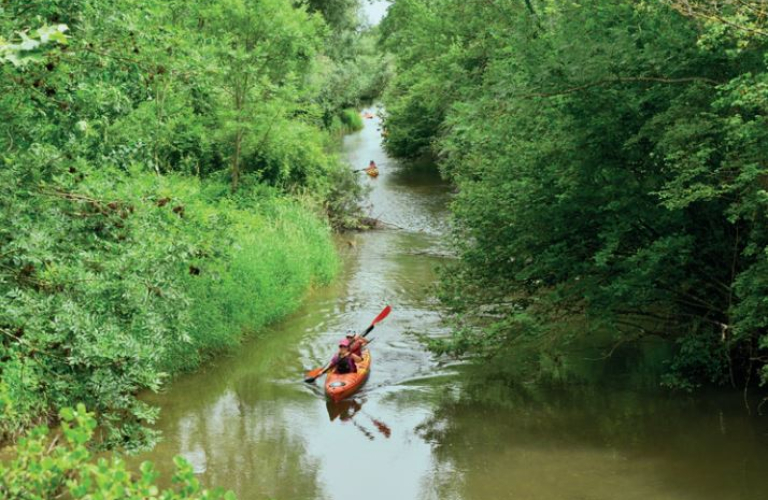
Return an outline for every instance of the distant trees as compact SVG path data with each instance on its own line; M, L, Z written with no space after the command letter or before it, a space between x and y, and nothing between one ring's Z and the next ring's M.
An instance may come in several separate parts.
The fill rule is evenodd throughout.
M407 157L428 151L438 156L442 170L459 188L453 206L456 244L462 258L443 280L443 300L468 321L452 342L437 347L453 351L508 352L527 346L554 359L570 340L608 331L614 344L656 334L677 342L679 349L665 382L686 389L705 383L750 385L761 371L765 381L768 341L768 196L768 156L766 38L760 33L765 19L762 2L549 2L502 2L438 0L400 0L383 24L383 45L397 57L398 74L387 93L387 146L393 153Z

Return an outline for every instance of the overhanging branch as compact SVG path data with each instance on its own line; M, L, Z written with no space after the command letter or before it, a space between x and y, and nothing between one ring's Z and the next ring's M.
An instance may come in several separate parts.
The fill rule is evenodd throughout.
M677 84L697 82L703 83L715 86L726 83L703 77L666 78L662 77L619 77L617 78L604 79L578 86L549 92L537 92L519 95L518 98L527 98L542 97L544 98L565 95L590 89L595 87L606 86L621 83L643 82L673 84Z

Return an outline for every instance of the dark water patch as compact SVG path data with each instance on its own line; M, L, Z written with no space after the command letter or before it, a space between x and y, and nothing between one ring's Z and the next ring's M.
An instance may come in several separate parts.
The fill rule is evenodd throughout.
M763 486L768 456L768 435L765 420L747 416L732 395L706 399L625 391L609 391L590 385L546 389L535 386L511 386L482 379L465 386L461 392L446 390L432 417L418 429L422 438L432 444L438 461L448 463L460 473L461 481L453 479L442 488L452 489L458 498L487 498L494 493L507 498L644 498L756 499L765 497Z

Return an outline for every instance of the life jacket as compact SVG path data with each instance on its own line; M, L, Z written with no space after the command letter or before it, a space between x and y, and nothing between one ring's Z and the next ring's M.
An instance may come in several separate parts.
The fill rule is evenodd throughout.
M350 347L350 351L351 353L356 355L362 357L362 348L364 344L361 340L356 340Z
M335 369L336 373L342 374L349 373L353 373L357 372L357 368L354 360L349 356L341 358L337 355L335 355L333 361L335 364Z

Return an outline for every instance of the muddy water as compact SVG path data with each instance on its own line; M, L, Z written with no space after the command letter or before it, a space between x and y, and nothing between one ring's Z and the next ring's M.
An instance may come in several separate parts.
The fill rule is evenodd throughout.
M609 362L587 366L584 371L592 382L555 390L509 385L484 378L468 367L440 363L422 351L413 334L444 335L430 290L436 278L434 269L447 257L440 240L446 225L449 190L429 166L405 168L382 153L377 118L366 120L366 129L344 139L344 153L353 168L364 168L372 158L379 165L381 175L375 180L361 174L361 181L371 186L369 213L389 223L388 230L343 236L338 240L345 267L335 285L313 292L300 311L200 372L177 380L166 392L147 398L163 408L159 427L165 440L151 453L138 458L152 458L167 472L174 454L188 458L204 483L233 489L240 499L523 499L768 499L768 426L764 418L748 415L740 398L711 395L695 399L647 389L658 382L635 376L653 362L653 349L620 352ZM333 353L333 346L347 328L363 329L387 303L394 312L372 332L373 371L368 383L354 399L335 405L325 403L321 384L307 385L301 381L304 370L323 365Z

